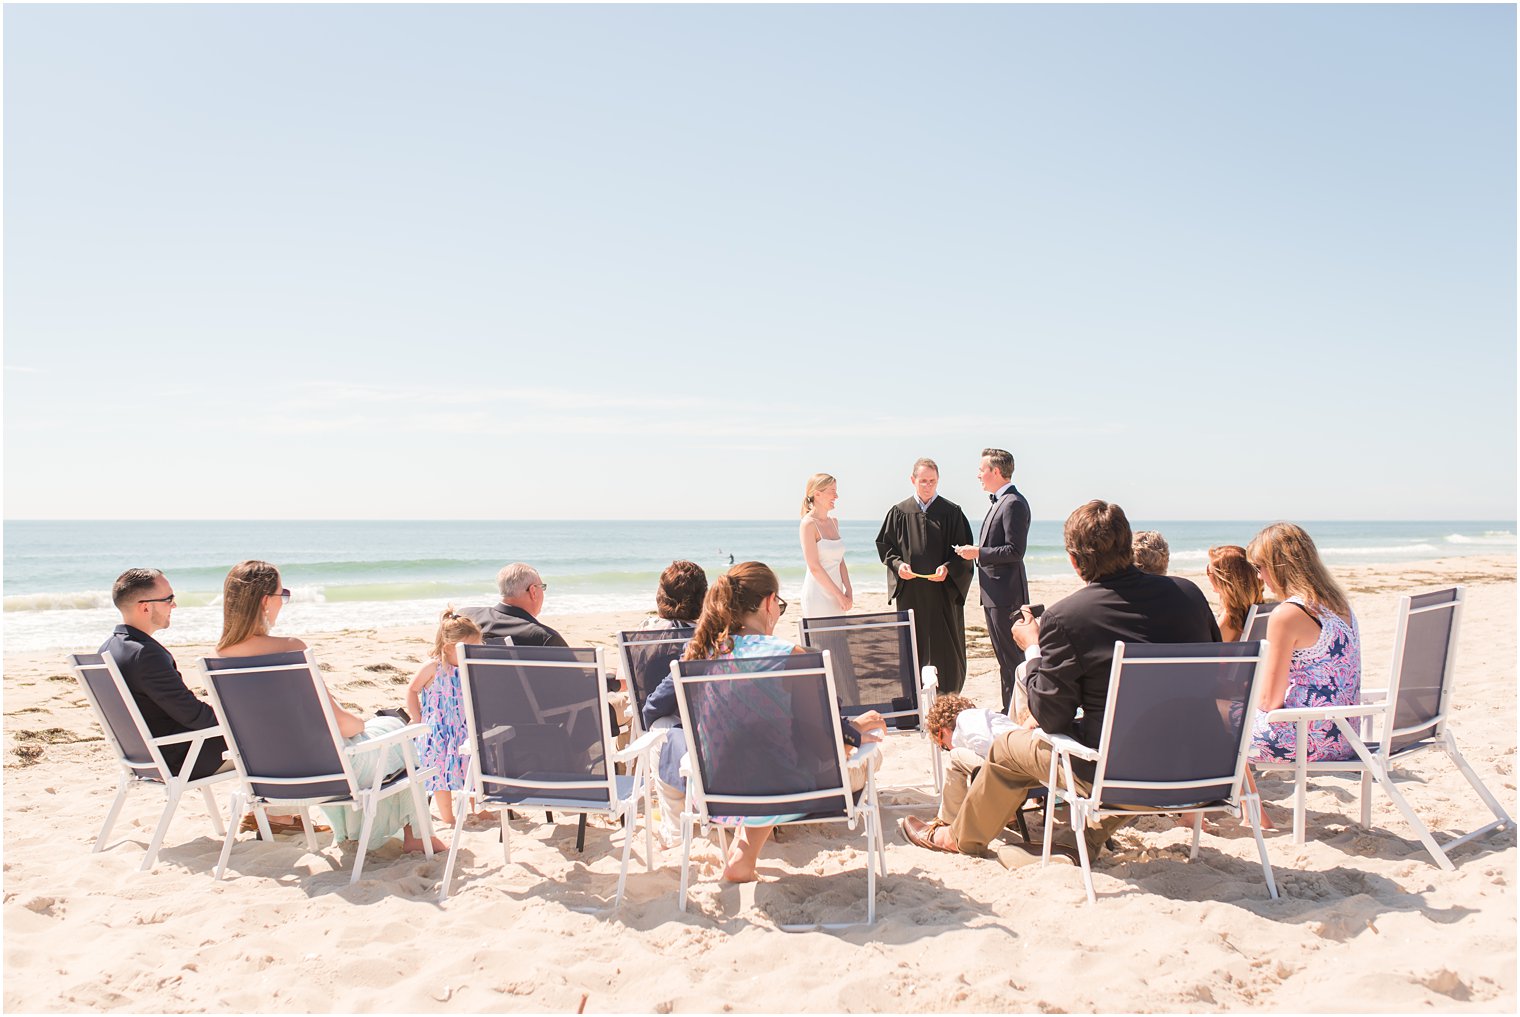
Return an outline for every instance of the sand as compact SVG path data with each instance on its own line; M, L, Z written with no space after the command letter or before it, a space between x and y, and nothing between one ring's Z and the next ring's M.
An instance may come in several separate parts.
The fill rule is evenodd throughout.
M396 840L370 854L361 883L348 886L351 853L328 844L311 854L298 837L238 841L227 879L209 877L220 846L200 801L184 801L153 872L137 871L162 799L141 790L130 799L104 852L89 851L115 789L115 765L60 653L4 658L4 1003L6 1010L459 1011L610 1011L1359 1011L1516 1010L1515 834L1509 829L1455 852L1456 872L1436 869L1385 797L1375 800L1372 829L1361 828L1351 781L1319 778L1309 796L1309 843L1296 848L1285 829L1267 839L1283 898L1269 901L1248 833L1206 835L1198 861L1186 861L1187 833L1158 817L1125 829L1094 871L1099 903L1086 906L1079 873L1068 865L1006 871L993 861L926 852L905 843L890 817L876 926L839 933L783 934L777 923L864 917L864 839L842 827L795 829L761 856L762 883L740 887L719 883L717 846L699 842L690 910L677 911L679 848L661 851L653 873L643 871L641 837L620 912L584 913L611 904L622 833L593 820L583 854L574 850L574 823L522 818L514 827L513 864L504 866L494 827L467 827L451 900L435 903L444 860L403 855ZM1465 755L1512 815L1516 812L1515 558L1489 557L1339 570L1361 622L1368 687L1386 677L1398 595L1459 581L1470 589L1461 638L1454 729ZM308 638L340 699L364 712L399 703L430 634L417 629L342 632ZM1408 767L1402 786L1433 830L1460 833L1486 821L1486 813L1442 755L1428 753ZM638 615L555 616L551 602L544 616L575 644L612 645L611 631L637 623ZM887 786L928 784L928 747L915 737L897 737L880 779ZM985 636L973 631L970 696L995 706L997 677ZM1290 785L1264 778L1261 789L1280 828L1289 824ZM1035 582L1034 598L1049 604L1078 585L1075 579ZM931 815L931 795L907 789L883 797L924 807L888 815ZM185 671L206 646L178 646L164 633Z

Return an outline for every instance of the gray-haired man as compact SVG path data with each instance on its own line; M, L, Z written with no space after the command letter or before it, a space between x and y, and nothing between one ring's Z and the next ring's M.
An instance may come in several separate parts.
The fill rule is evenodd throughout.
M459 612L475 621L480 626L486 643L501 643L505 637L510 637L514 645L541 646L567 646L566 641L558 632L537 620L537 616L544 604L546 587L536 569L523 563L514 563L502 567L497 576L497 585L501 595L501 603L479 608L465 608Z

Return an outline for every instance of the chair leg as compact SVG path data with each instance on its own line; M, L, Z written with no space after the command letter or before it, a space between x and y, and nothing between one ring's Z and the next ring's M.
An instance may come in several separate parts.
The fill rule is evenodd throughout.
M878 821L880 815L869 810L865 813L866 831L868 843L867 874L868 879L867 900L868 924L874 924L875 917L877 862Z
M1308 722L1304 720L1296 721L1295 780L1293 831L1293 844L1300 845L1305 844L1306 828L1306 800L1308 773L1308 739L1307 734Z
M506 817L509 813L504 811L502 815L501 824L501 831L504 859L504 863L511 864L510 851L510 829Z
M1055 787L1057 780L1058 755L1053 752L1047 782L1047 792L1044 807L1044 828L1043 845L1041 865L1045 867L1049 863L1053 841L1054 823L1054 807Z
M1202 829L1203 814L1201 811L1194 814L1194 826L1189 857L1190 862L1197 859L1199 849Z
M124 772L118 787L118 791L105 819L92 851L99 852L103 850L110 831L118 817L133 779Z
M1444 870L1452 871L1454 866L1442 848L1434 839L1426 826L1418 817L1407 800L1394 784L1390 774L1376 760L1355 732L1342 727L1342 731L1372 778L1382 787L1438 866Z
M409 784L416 820L416 829L424 844L425 857L429 859L434 858L434 850L432 844L433 835L431 811L428 805L427 796L418 780L412 779ZM464 809L456 809L456 817L463 814Z
M1262 806L1258 795L1248 793L1243 796L1245 807L1250 818L1259 856L1271 899L1275 900L1279 897L1262 830Z
M1446 730L1443 734L1443 748L1459 771L1465 778L1501 825L1512 825L1511 818L1481 780L1459 751L1450 732Z
M1096 897L1091 872L1090 860L1086 842L1087 810L1076 797L1068 798L1068 804L1071 815L1071 823L1079 855L1088 903L1096 904Z
M301 825L305 842L308 850L315 853L320 849L315 835L310 817L310 808L303 806L296 812Z
M213 880L220 880L227 867L233 843L238 833L247 804L245 795L241 790L233 793L229 805L229 822L222 849L217 863L213 870Z
M369 840L374 822L376 802L372 793L365 792L360 795L357 803L362 809L363 817L354 866L350 881L351 886L359 881L367 852Z
M1364 829L1371 829L1371 796L1373 781L1370 771L1363 769L1360 780L1361 801L1360 808L1360 822Z
M576 851L581 853L584 849L584 844L587 825L587 814L583 812L580 815L577 828Z
M684 913L686 909L689 880L689 858L692 835L692 817L684 812L681 818L682 846L681 872L678 901L678 909Z
M211 819L215 835L221 837L225 835L225 831L219 807L217 805L215 795L211 786L207 785L200 789Z
M455 809L455 824L447 857L438 899L440 904L447 899L450 884L456 861L458 848L462 835L462 830L465 814L463 809ZM502 824L506 822L503 815Z
M620 907L624 894L632 843L636 832L633 824L629 823L625 825L620 872L614 906L615 908ZM630 803L631 807L636 808L636 804ZM627 817L627 811L623 815ZM581 818L585 818L584 812Z
M184 789L183 784L174 781L165 787L166 802L163 811L149 843L147 851L140 866L140 871L149 871L153 866L169 825L173 818Z
M273 843L273 835L268 823L266 808L261 802L254 801L252 805L260 838L267 843Z

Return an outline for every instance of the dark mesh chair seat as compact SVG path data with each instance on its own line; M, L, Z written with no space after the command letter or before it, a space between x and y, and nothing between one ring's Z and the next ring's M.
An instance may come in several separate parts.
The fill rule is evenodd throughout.
M459 645L460 682L471 749L469 791L480 799L500 806L504 860L510 864L511 839L507 807L542 808L584 816L593 813L627 819L616 902L621 903L626 881L629 853L643 801L646 869L653 865L653 840L649 830L648 756L662 734L642 735L624 751L614 752L603 653L594 648ZM459 809L439 897L446 900L463 832L464 809ZM615 763L633 763L630 774L616 774Z
M1251 732L1249 721L1266 644L1255 641L1221 644L1116 644L1105 715L1106 726L1089 792L1082 793L1071 766L1071 757L1090 758L1095 751L1066 737L1046 737L1056 751L1051 770L1065 775L1067 789L1057 790L1053 779L1047 781L1048 792L1070 802L1072 830L1080 835L1089 819L1105 815L1145 813L1183 813L1195 816L1191 858L1197 857L1203 814L1214 811L1259 813L1259 799L1243 788ZM1277 893L1258 820L1252 827L1269 892L1275 900ZM1085 837L1076 838L1089 903L1096 901ZM1046 810L1045 851L1048 860L1053 836L1052 811Z
M199 663L227 732L227 740L244 788L234 796L236 814L251 807L264 829L267 808L295 809L305 830L308 847L317 847L306 814L310 806L350 805L367 814L381 801L397 794L410 794L420 835L431 858L431 821L420 779L438 770L418 766L414 739L427 730L419 723L348 747L339 731L319 669L309 650L247 657L203 658ZM392 742L402 745L405 767L378 782L359 781L354 762L364 753L382 751ZM361 836L350 884L361 878L368 845ZM215 875L225 870L237 831L235 826L228 834Z
M1361 779L1361 824L1371 827L1371 791L1374 783L1383 789L1437 865L1448 870L1454 867L1448 855L1453 848L1498 829L1514 826L1511 818L1457 749L1449 722L1455 657L1465 592L1461 586L1401 598L1396 623L1393 662L1387 689L1380 692L1363 687L1363 704L1351 707L1300 708L1273 711L1268 719L1305 725L1312 720L1332 719L1357 756L1350 761L1277 761L1255 764L1259 770L1295 770L1293 841L1302 844L1306 835L1306 795L1309 774L1359 772ZM1439 844L1394 782L1392 765L1431 749L1444 751L1495 819L1491 823ZM1381 736L1375 740L1364 739L1380 723ZM1300 752L1308 739L1298 738Z
M828 650L778 656L677 661L676 691L691 763L686 811L682 814L683 861L679 903L685 910L690 847L696 828L736 818L775 818L775 825L829 822L862 823L867 841L868 903L867 923L874 922L875 884L882 842L875 782L868 762L876 748L867 745L856 758L865 767L864 788L853 792L840 732L841 719Z
M236 773L229 770L192 777L214 745L220 747L221 726L159 737L153 736L116 663L108 654L71 654L68 662L95 714L107 742L115 753L122 773L117 792L91 852L101 852L133 786L152 785L163 790L166 800L139 869L146 872L153 866L183 793L192 790L200 790L218 837L225 832L211 785L236 778ZM184 746L187 754L177 771L163 755L163 746Z

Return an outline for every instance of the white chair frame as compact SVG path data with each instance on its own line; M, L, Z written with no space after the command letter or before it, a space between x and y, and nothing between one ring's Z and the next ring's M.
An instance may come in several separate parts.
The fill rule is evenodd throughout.
M1266 640L1266 629L1267 621L1273 611L1281 606L1281 602L1269 602L1260 604L1251 605L1244 620L1240 637L1238 641Z
M698 826L705 833L709 825L724 829L713 820L712 807L726 804L775 805L780 809L790 803L809 802L834 794L841 795L844 815L803 819L774 825L783 826L844 822L852 832L861 823L867 842L867 922L823 923L777 926L784 932L839 930L875 924L876 874L886 877L885 850L873 763L879 753L879 743L862 745L853 756L847 758L841 741L834 739L839 770L839 786L789 794L756 796L709 796L702 784L701 767L688 758L682 769L687 778L687 803L682 815L682 855L678 905L681 912L686 910L690 877L690 846ZM840 729L840 718L830 652L823 650L823 668L789 668L756 672L685 676L679 673L680 661L671 664L683 729L695 732L686 693L688 685L790 675L794 676L823 675L832 732ZM865 785L858 806L850 783L850 770L865 768ZM697 743L688 738L689 747Z
M1116 640L1100 745L1096 750L1066 735L1050 735L1036 728L1035 737L1048 743L1053 751L1046 785L1050 799L1045 814L1042 866L1049 863L1053 841L1055 801L1067 800L1088 902L1097 903L1085 833L1088 819L1114 815L1135 816L1152 814L1193 816L1193 832L1188 861L1197 859L1204 814L1223 811L1237 816L1248 815L1271 900L1279 897L1261 828L1259 795L1243 789L1251 741L1249 712L1261 680L1268 644L1263 640L1255 656L1136 658L1125 661L1125 642ZM1237 664L1255 661L1247 702L1247 715L1233 774L1218 774L1201 778L1167 782L1120 781L1105 776L1113 718L1125 668L1152 665L1199 664L1216 661ZM1105 788L1168 790L1211 787L1229 782L1231 793L1222 803L1185 808L1141 807L1105 808L1100 805ZM1093 785L1087 795L1078 794L1071 761L1073 756L1096 763ZM1065 787L1058 786L1058 776L1065 778Z
M630 713L633 730L633 737L637 739L647 733L643 723L641 706L634 691L631 676L633 668L629 650L629 643L622 638L624 634L621 630L618 634L618 649L620 673L627 686L630 703ZM641 644L679 644L684 647L690 640L688 636L641 640ZM636 630L642 632L647 631L658 632L662 630Z
M185 776L192 771L207 740L225 734L220 725L172 735L154 736L150 731L113 657L106 653L69 655L70 666L94 712L108 743L112 746L122 771L117 792L92 849L92 854L102 852L131 788L153 784L163 790L166 800L140 866L140 871L149 871L154 865L171 821L184 794L189 791L201 791L217 837L224 836L226 830L211 786L238 776L231 770L215 772L195 780L173 773L160 751L166 745L187 744L187 755L181 769ZM85 676L85 670L99 667L106 671L149 753L149 760L134 762L120 743L100 703Z
M1454 868L1448 853L1460 845L1505 826L1513 827L1513 821L1458 750L1448 724L1455 660L1466 589L1457 586L1451 601L1414 608L1411 595L1400 598L1388 688L1362 690L1363 703L1355 706L1284 708L1269 712L1266 720L1296 724L1296 756L1293 761L1253 763L1257 771L1293 770L1295 788L1292 836L1295 844L1305 843L1307 785L1309 773L1355 774L1360 776L1360 823L1371 828L1371 792L1374 782L1386 793L1438 867L1448 871ZM1441 845L1421 820L1392 780L1392 765L1428 749L1441 749L1449 758L1495 817L1494 821ZM1389 731L1398 699L1409 620L1413 615L1444 610L1452 611L1438 711L1433 719L1412 727ZM1312 721L1333 721L1358 757L1352 761L1307 761L1308 726ZM1393 740L1429 730L1431 740L1392 753ZM1373 722L1381 717L1384 731L1375 751L1366 744Z
M912 658L918 670L918 707L914 710L886 712L881 715L889 722L887 730L889 736L899 732L889 724L895 717L916 716L919 721L917 730L903 733L917 735L928 742L932 775L936 795L942 794L944 785L944 752L928 733L926 721L937 694L937 668L933 665L918 665L919 657L913 609L908 608L905 619L847 626L815 626L808 624L812 619L800 618L798 622L799 640L802 645L812 648L808 641L809 632L849 631L874 628L893 628L906 627L909 634ZM918 805L887 805L884 809L918 808Z
M461 749L468 762L468 793L483 802L495 787L539 790L545 793L499 808L504 864L511 864L508 809L543 808L571 813L604 815L625 821L620 871L613 908L620 908L625 892L631 850L639 820L639 802L643 802L646 871L652 871L656 855L650 820L652 813L652 793L649 776L653 769L653 756L666 735L663 729L642 733L625 748L616 751L610 725L604 649L594 648L599 695L597 706L606 770L605 777L576 781L541 781L483 775L475 748L494 731L479 732L473 705L473 677L470 670L470 646L455 644L469 740ZM460 801L455 807L456 822L438 897L440 904L447 899L462 836L465 811ZM584 669L593 665L578 661L513 661L514 666L560 669ZM554 790L605 790L606 801L591 802L581 799L553 797ZM634 763L629 795L619 794L614 763Z
M414 740L428 730L425 724L409 724L389 734L346 747L332 710L329 695L311 650L301 651L311 685L342 766L340 772L289 777L272 777L249 773L229 724L225 735L242 787L232 795L231 820L213 878L219 881L227 867L243 814L252 808L262 839L273 842L265 811L271 806L293 809L300 819L307 848L317 852L318 845L307 810L314 805L355 805L363 815L356 856L349 884L356 884L361 876L378 803L394 794L410 792L426 856L433 858L431 817L422 779L438 772L437 767L420 767ZM383 787L387 775L379 768L368 786L362 785L355 776L354 763L362 754L377 751L398 743L403 746L407 776ZM227 716L214 679L289 670L297 665L284 665L211 668L206 661L219 658L202 658L198 664L219 716ZM288 798L258 794L252 784L298 786L326 781L345 781L350 792L345 796L297 796Z

